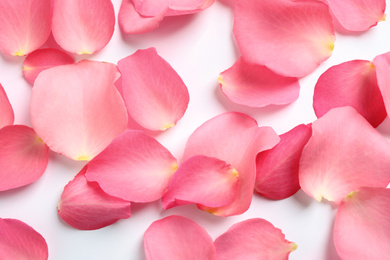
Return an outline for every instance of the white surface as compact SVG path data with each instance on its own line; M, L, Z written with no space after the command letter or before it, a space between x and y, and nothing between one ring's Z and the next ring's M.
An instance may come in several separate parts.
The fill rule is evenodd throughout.
M0 193L0 217L20 219L30 225L45 237L49 247L49 259L62 260L144 259L142 237L144 232L152 222L166 216L176 214L190 218L205 228L214 239L225 231L233 224L246 219L258 217L268 220L285 233L287 239L298 244L298 249L290 255L290 260L309 259L323 260L338 259L332 242L332 229L336 209L325 203L318 203L300 191L292 197L279 201L273 201L254 195L250 209L242 215L224 218L214 216L199 210L194 206L179 207L164 211L160 201L142 205L132 205L132 217L96 231L81 231L70 227L58 217L56 206L64 186L74 177L86 162L76 162L51 152L48 168L42 177L36 183L10 191ZM239 54L235 44L232 31L233 21L233 10L225 1L217 1L213 6L199 14L166 19L157 30L146 34L129 36L122 35L117 23L113 38L103 50L96 54L76 58L106 61L114 63L140 49L155 47L160 55L170 63L183 79L189 90L191 99L187 112L175 127L155 137L180 160L187 138L198 126L210 118L227 111L238 111L243 112L255 118L261 126L272 126L279 135L301 123L309 123L316 119L312 107L312 98L314 86L319 76L330 66L354 59L365 59L372 60L376 55L390 51L390 22L386 21L360 35L348 36L338 34L333 55L314 72L301 80L301 93L299 99L292 104L284 106L272 106L258 109L248 108L232 104L221 92L217 80L218 74L232 65ZM24 124L31 126L29 114L29 103L31 88L22 76L22 66L23 58L0 55L0 82L6 90L16 116L15 124ZM380 128L383 133L390 132L389 119ZM113 0L117 15L121 0Z

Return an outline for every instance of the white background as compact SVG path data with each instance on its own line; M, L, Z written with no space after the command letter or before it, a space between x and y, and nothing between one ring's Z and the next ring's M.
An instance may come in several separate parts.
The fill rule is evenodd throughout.
M364 59L371 60L377 55L390 51L390 21L381 22L366 33L355 35L342 35L338 34L333 55L314 72L301 80L301 91L299 99L290 105L282 106L270 106L263 108L249 108L233 104L221 93L217 79L219 73L231 66L239 55L232 31L233 21L233 9L227 0L218 0L209 9L194 15L166 18L157 30L141 35L123 35L117 23L112 40L103 50L93 55L76 57L77 60L90 59L115 63L139 49L155 47L160 55L170 63L186 83L190 93L190 103L186 113L176 126L155 137L180 160L187 139L192 132L205 121L226 111L237 111L245 113L255 118L261 126L271 126L280 135L301 123L310 123L316 119L312 107L312 99L314 86L319 76L330 66L354 59ZM283 231L287 239L298 244L298 249L290 255L290 259L314 259L319 260L338 259L332 240L332 231L336 209L329 204L316 202L301 191L286 200L272 201L254 194L251 208L242 215L224 218L218 217L199 210L193 205L179 207L164 211L160 201L147 204L133 204L131 217L99 230L93 231L80 231L65 224L58 216L56 206L64 187L78 172L86 162L75 162L51 151L49 164L43 176L36 182L28 186L0 193L0 218L17 218L30 225L46 238L49 249L49 259L61 260L144 259L142 237L144 232L153 221L174 214L185 216L195 221L206 229L214 240L233 224L251 218L264 218ZM29 105L31 86L22 78L22 67L23 57L13 57L1 54L0 61L0 82L5 89L15 112L15 124L24 124L30 126ZM390 133L390 123L388 119L379 127L379 131L388 137ZM112 0L117 16L121 0Z

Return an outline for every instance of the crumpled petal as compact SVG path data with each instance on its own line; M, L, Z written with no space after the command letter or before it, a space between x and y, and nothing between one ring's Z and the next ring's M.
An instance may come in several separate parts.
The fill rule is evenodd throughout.
M382 96L377 83L376 69L370 61L362 60L353 60L336 65L330 68L321 75L315 87L313 101L313 107L318 118L327 113L332 108L346 106L350 106L354 108L371 123L373 127L377 127L385 118L387 115Z
M386 110L388 115L390 115L390 74L389 70L390 64L390 52L389 52L376 56L373 62L374 67L375 65L378 85L381 92Z
M216 239L214 243L216 248L217 256L216 260L230 260L253 259L262 259L283 260L288 259L289 254L297 249L297 245L296 244L285 239L285 236L280 229L276 228L269 222L260 218L255 218L240 222L234 225L227 231Z
M7 54L18 56L23 56L37 49L43 45L49 37L51 30L50 0L19 0L15 1L7 0L0 0L0 50Z
M135 10L140 14L144 16L156 16L163 12L167 11L165 16L171 16L189 14L198 12L203 10L211 6L216 0L168 0L164 1L152 0L132 0L134 5Z
M251 107L261 107L273 104L279 105L288 104L296 100L299 96L300 85L297 78L285 77L276 74L264 66L260 65L247 63L240 57L231 68L228 69L221 73L218 79L221 85L221 90L232 102Z
M15 219L4 219L0 218L0 259L19 259L40 260L44 260L48 259L48 247L44 238L36 231L30 226L19 220Z
M5 126L10 125L12 125L14 122L14 114L13 109L9 101L6 93L2 85L0 83L0 129Z
M177 168L177 161L169 151L156 140L141 131L128 130L119 136L102 152L89 163L86 175L88 181L96 181L107 194L133 202L150 202L161 198L166 190L173 175Z
M362 187L348 195L340 205L337 212L334 229L334 242L338 255L343 259L365 260L368 259L388 259L390 254L390 189L382 188Z
M75 62L73 58L65 52L57 49L51 48L44 49L40 49L33 52L28 55L25 60L23 64L23 74L26 80L32 85L33 85L36 78L40 72L49 68L61 65L72 64Z
M333 108L326 114L312 124L312 128L313 134L303 150L300 163L299 176L299 180L301 187L305 193L319 201L324 198L337 204L341 202L346 195L362 186L385 187L390 183L390 143L380 134L354 109L350 107Z
M123 59L118 62L118 67L122 75L122 85L125 103L129 113L133 119L143 127L150 130L165 130L175 125L178 120L183 116L187 108L189 100L189 94L187 88L181 78L171 66L162 58L157 53L155 48L151 48L144 50L139 50L132 55Z
M115 26L115 14L113 6L110 0L69 0L65 1L61 0L52 0L53 6L52 32L55 40L62 48L70 52L80 54L91 54L104 48L110 40L113 34Z
M54 67L41 72L35 82L32 92L30 108L32 123L37 133L52 150L75 160L90 160L102 151L114 138L125 130L127 125L127 112L123 100L114 85L120 74L114 64L84 60L74 64Z
M48 148L35 132L33 129L26 126L18 125L11 125L0 128L0 191L3 191L23 186L31 183L37 180L44 172L48 163Z
M238 0L235 6L234 34L238 44L243 59L250 63L263 65L280 75L291 77L302 77L307 75L316 69L322 62L330 57L332 53L334 45L335 37L332 19L327 5L319 1L302 1L280 0L267 1L251 0Z
M125 219L131 217L130 206L130 202L108 195L101 189L97 183L93 182L88 182L85 177L85 173L88 167L88 165L77 174L75 178L66 185L60 199L57 207L59 216L72 227L83 230L92 230L99 229L112 224L121 219Z
M196 260L215 260L215 247L211 238L205 229L189 219L179 216L169 216L160 220L153 222L144 234L144 247L146 258L146 260L171 260L175 259Z
M300 188L299 181L299 163L303 148L311 137L311 126L301 124L280 136L281 140L275 147L270 150L259 153L256 160L256 176L255 191L268 198L275 199L283 199L291 196L297 192Z

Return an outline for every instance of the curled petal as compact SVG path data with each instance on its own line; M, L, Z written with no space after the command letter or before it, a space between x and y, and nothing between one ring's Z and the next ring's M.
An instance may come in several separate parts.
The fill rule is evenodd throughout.
M211 6L216 0L167 0L163 2L154 0L132 0L134 4L135 10L140 14L144 16L156 16L163 12L167 11L165 15L170 16L181 15L195 13L201 11Z
M12 125L14 122L14 113L11 105L9 101L6 93L2 85L0 83L0 129L3 127L8 125Z
M390 52L389 52L379 55L374 59L373 64L375 66L376 70L376 74L379 88L381 92L386 110L388 115L390 115L390 73L389 69L390 65Z

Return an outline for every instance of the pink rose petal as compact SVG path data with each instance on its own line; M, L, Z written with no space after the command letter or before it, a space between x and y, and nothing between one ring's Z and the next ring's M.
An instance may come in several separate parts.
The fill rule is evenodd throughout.
M381 92L386 110L388 115L390 115L390 75L389 71L390 63L390 52L389 52L376 56L373 62L374 67L375 66L376 70L376 74L379 88Z
M217 260L267 259L278 260L283 260L288 259L288 255L297 248L296 244L285 239L285 236L280 229L276 228L269 222L263 219L257 218L243 221L234 225L227 231L216 239L214 243L216 248L217 256Z
M348 195L340 205L338 209L335 221L334 234L334 242L338 255L343 259L365 260L368 259L388 259L390 254L390 189L383 188L361 187L359 190Z
M13 125L9 126L6 126L0 129L0 191L8 190L29 184L37 180L44 172L48 163L48 148L34 131L33 129L26 126L18 125Z
M301 124L284 134L280 135L281 140L275 147L270 150L259 153L256 162L256 176L255 191L268 198L275 199L283 199L291 196L297 192L300 188L299 181L299 163L303 148L311 137L311 126Z
M9 101L6 93L2 85L0 83L0 129L3 127L8 125L12 125L14 122L14 113L11 105Z
M48 248L45 239L36 231L33 228L21 221L16 219L0 219L0 259L8 260L17 259L40 260L44 260L48 259Z
M303 150L300 163L299 178L300 184L305 193L319 201L323 198L339 204L347 194L362 186L386 187L390 182L390 143L380 134L359 114L351 107L333 108L326 114L312 124L313 135Z
M263 65L280 75L292 77L302 77L307 75L313 71L325 60L331 56L334 45L335 37L332 19L326 4L319 1L302 1L280 0L267 1L251 0L238 0L235 6L234 34L243 58L248 62Z
M144 16L156 16L163 12L167 10L166 16L171 16L189 14L198 12L203 10L211 6L216 0L168 0L164 1L152 0L132 0L136 11L140 14Z
M114 84L120 75L114 64L83 60L76 64L66 65L50 68L40 73L35 82L32 94L30 108L32 123L38 134L53 151L63 154L75 160L90 160L104 149L114 138L125 130L127 125L127 113L122 99Z
M118 67L122 75L122 85L125 103L129 113L134 120L146 129L153 130L165 130L175 125L178 120L183 116L187 108L189 100L189 94L187 88L181 78L176 72L164 59L159 56L154 48L150 48L145 50L139 50L134 54L123 59L118 62Z
M144 234L144 247L146 258L146 260L171 260L175 259L196 260L215 260L215 247L211 238L208 234L206 230L194 222L186 218L179 216L168 216L166 218L153 222Z
M53 0L53 9L52 32L57 43L64 49L70 52L80 54L91 54L104 48L108 43L113 35L115 24L115 14L113 6L110 0L69 0L65 1L61 0Z

